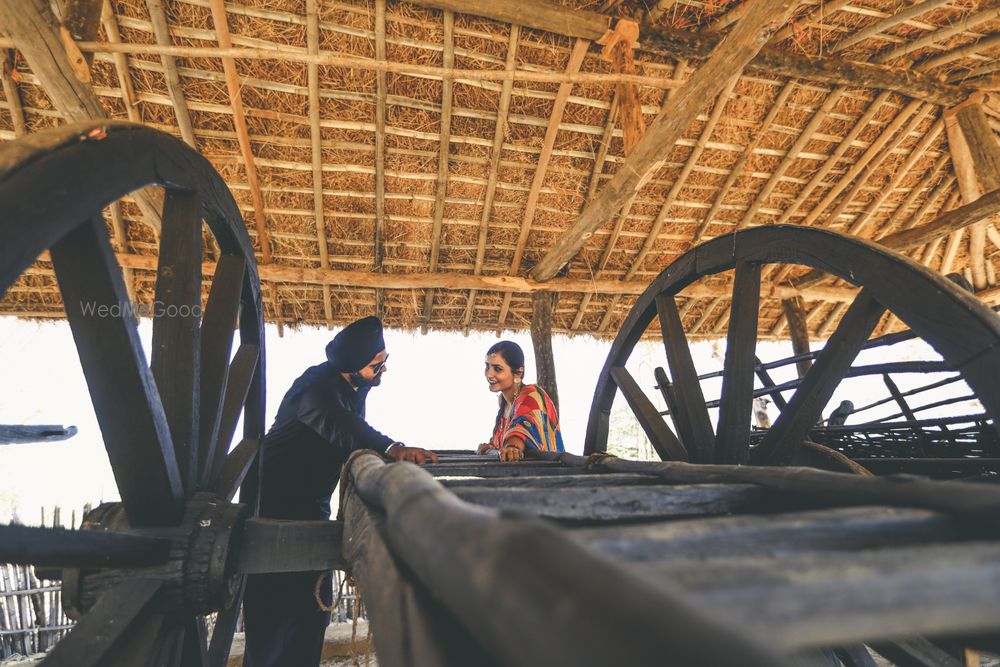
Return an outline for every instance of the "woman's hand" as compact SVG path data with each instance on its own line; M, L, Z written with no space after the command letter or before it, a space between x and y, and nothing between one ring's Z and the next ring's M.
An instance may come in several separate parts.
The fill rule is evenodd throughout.
M492 448L492 444L488 442L484 442L479 445L477 449L477 454L483 455L489 453Z
M506 440L500 452L500 461L521 461L524 457L524 451L525 445L523 441L519 439L513 438Z

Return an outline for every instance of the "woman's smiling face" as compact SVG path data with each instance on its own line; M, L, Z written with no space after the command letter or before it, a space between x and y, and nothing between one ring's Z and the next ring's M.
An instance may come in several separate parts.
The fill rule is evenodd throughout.
M510 366L499 353L494 353L487 356L485 360L485 376L491 392L502 392L513 389L515 376Z

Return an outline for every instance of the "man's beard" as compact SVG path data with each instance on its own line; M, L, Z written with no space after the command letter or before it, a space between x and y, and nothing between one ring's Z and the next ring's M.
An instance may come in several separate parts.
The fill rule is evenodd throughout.
M350 381L356 389L379 386L381 380L381 372L372 378L364 378L360 372L353 372L349 374Z

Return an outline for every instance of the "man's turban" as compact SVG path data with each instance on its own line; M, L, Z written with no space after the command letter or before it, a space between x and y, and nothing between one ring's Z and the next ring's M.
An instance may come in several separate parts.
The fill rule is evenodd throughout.
M357 372L370 362L375 356L385 349L382 323L376 316L369 316L354 322L347 326L336 335L326 347L326 355L329 362L335 370L343 372Z

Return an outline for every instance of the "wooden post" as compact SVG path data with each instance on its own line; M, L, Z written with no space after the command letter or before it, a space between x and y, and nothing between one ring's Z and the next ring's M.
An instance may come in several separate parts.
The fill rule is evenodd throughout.
M808 327L803 300L800 296L781 300L783 310L785 314L792 344L794 356L810 353L810 345ZM803 378L812 365L812 361L807 358L796 363L797 370L799 378Z
M530 329L537 369L537 383L549 394L558 411L559 403L552 340L553 313L558 297L558 292L535 292L532 296L533 314Z

